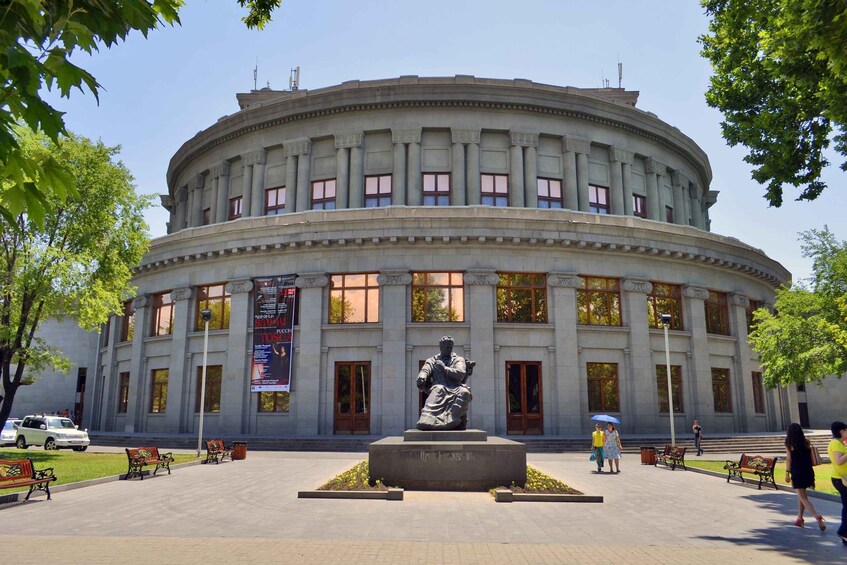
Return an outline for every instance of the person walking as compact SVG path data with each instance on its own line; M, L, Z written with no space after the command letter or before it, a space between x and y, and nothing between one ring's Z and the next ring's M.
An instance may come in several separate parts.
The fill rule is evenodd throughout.
M790 483L797 492L798 500L798 516L793 525L800 527L804 527L804 509L814 516L820 530L824 532L826 528L823 517L818 513L807 495L807 489L815 487L815 475L812 463L812 446L804 434L801 425L793 422L788 428L785 442L786 454L786 464L785 482Z
M609 473L620 473L621 446L620 437L613 423L609 422L607 425L607 429L604 433L604 445L603 450L605 459L609 460L610 468ZM613 462L616 469L613 472Z
M701 445L702 433L702 428L696 418L692 426L692 430L694 434L694 440L696 452L696 456L701 456L703 452Z
M601 424L597 423L595 425L595 430L592 434L592 448L598 473L602 473L604 464L604 452L605 436Z
M832 467L831 480L834 487L840 495L842 505L841 518L841 523L837 533L841 539L843 544L847 546L847 486L844 482L847 478L847 434L847 424L840 421L836 421L831 424L831 430L833 438L828 445L828 453Z

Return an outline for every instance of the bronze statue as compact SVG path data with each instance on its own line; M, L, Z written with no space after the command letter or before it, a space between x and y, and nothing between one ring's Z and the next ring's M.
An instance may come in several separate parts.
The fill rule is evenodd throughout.
M450 336L443 336L439 342L440 354L427 359L417 377L416 382L418 388L428 396L416 426L418 430L463 430L467 428L467 413L473 396L466 383L467 379L472 373L475 362L466 360L452 352L454 343Z

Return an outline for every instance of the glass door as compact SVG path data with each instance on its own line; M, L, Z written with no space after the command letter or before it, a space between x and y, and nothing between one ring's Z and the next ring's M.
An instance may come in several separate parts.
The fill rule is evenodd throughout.
M543 435L542 394L541 362L506 362L507 419L507 434L538 435Z
M354 362L352 363L337 363L335 373L334 433L339 434L370 434L370 412L369 407L371 374L369 362Z

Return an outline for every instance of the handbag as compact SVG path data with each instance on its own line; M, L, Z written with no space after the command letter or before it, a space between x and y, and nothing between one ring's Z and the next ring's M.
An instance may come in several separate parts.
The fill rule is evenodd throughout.
M589 461L594 461L596 460L596 456L594 452L592 452L589 459L591 460Z
M811 458L811 463L813 467L823 464L823 460L817 448L814 445L810 446Z

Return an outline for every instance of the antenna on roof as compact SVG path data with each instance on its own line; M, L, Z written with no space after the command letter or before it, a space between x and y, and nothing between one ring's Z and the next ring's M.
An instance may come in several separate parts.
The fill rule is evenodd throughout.
M257 83L258 63L258 57L256 60L256 64L253 71L254 85L254 89L252 90L257 90Z
M618 64L618 88L622 88L622 87L623 66L619 59Z
M300 74L300 67L298 66L290 70L289 88L292 92L299 90Z

